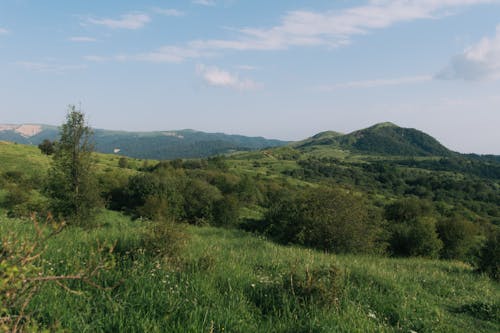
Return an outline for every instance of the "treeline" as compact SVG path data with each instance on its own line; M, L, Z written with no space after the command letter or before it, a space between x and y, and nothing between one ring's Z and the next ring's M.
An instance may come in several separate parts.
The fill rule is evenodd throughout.
M298 169L285 170L283 173L290 176L308 181L317 181L357 188L365 193L381 194L390 197L413 196L440 204L452 205L455 211L469 215L466 211L472 212L495 224L500 226L500 194L497 171L500 167L495 164L480 163L475 161L442 159L438 160L379 160L371 162L355 163L344 162L334 158L309 158L297 161Z

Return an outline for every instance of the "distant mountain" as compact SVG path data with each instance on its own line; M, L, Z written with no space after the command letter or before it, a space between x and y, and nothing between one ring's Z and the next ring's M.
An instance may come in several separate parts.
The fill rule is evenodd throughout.
M193 130L138 132L115 131L99 129L94 129L94 138L96 150L103 153L114 153L137 158L160 159L191 158L205 157L237 151L252 150L285 145L289 143L285 141L266 139L262 137L250 137L239 135L231 135L220 133L207 133ZM59 136L59 129L54 126L31 124L29 125L0 125L0 141L10 141L25 144L37 145L45 139L57 140Z
M299 149L304 149L308 147L329 145L340 149L369 154L391 155L404 156L452 156L456 154L445 147L430 135L415 129L409 128L403 128L391 123L382 123L344 135L334 132L323 132L303 141L296 143L294 146Z

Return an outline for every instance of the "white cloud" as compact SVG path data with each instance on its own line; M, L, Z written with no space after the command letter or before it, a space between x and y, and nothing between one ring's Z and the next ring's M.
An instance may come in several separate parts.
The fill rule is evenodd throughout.
M191 42L190 46L195 48L214 49L255 50L271 50L284 49L294 46L312 46L323 45L331 47L336 47L349 44L352 36L366 34L373 30L385 28L400 23L423 19L432 19L437 17L449 15L449 10L464 6L489 3L499 3L499 0L372 0L367 5L349 8L339 11L316 12L308 11L296 11L288 12L282 19L280 24L270 28L245 28L238 30L240 37L232 40L202 40Z
M4 28L0 28L0 35L6 35L10 33L10 31Z
M216 3L215 0L193 0L192 3L205 6L215 6Z
M198 58L202 55L198 50L194 49L178 47L174 46L165 46L155 51L147 53L137 55L129 57L130 59L135 60L152 62L159 63L167 62L168 63L178 63L183 61L187 59Z
M500 3L500 0L371 0L365 5L339 10L322 12L302 11L294 11L286 13L278 25L268 28L260 28L248 27L234 30L238 37L231 39L220 39L194 40L181 45L167 45L156 51L128 58L156 62L180 62L190 58L198 58L212 55L225 50L243 51L254 50L282 50L294 47L301 47L322 46L331 48L344 46L350 44L354 36L367 34L374 30L386 28L401 23L424 19L433 19L450 15L450 11L464 6L493 3Z
M69 38L69 41L76 42L96 42L97 40L95 38L83 36L74 36Z
M131 13L123 15L118 19L113 19L107 18L99 19L89 18L88 22L96 25L100 25L105 26L109 28L116 29L125 29L136 30L141 28L151 21L150 16L146 14L136 13Z
M354 81L329 85L325 85L317 87L318 90L323 91L331 91L344 88L372 88L386 86L393 86L426 82L433 80L431 75L421 75L419 76L402 77L396 78L380 79L368 80Z
M496 29L496 35L491 38L486 37L482 39L476 44L468 48L461 54L451 59L451 63L435 76L439 79L458 80L462 79L474 81L485 80L493 80L500 79L500 23Z
M185 14L184 12L174 9L170 9L154 8L154 12L167 16L171 16L176 17L184 16Z
M197 73L201 76L204 82L212 86L221 87L227 87L240 90L253 90L258 88L259 84L251 80L245 79L240 79L237 74L233 74L227 71L220 69L216 67L210 67L203 65L197 65L196 69Z
M14 64L22 67L28 71L41 72L59 73L60 74L70 71L75 70L79 70L87 67L84 65L67 65L45 62L37 62L23 61L19 61Z

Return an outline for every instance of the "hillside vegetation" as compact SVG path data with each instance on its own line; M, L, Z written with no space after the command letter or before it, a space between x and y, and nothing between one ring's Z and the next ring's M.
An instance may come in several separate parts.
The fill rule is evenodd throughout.
M498 297L500 291L497 283L474 273L470 266L459 262L450 262L421 259L399 259L368 256L331 255L305 249L281 246L240 231L208 227L189 227L186 232L188 238L182 252L172 260L166 261L147 252L140 238L144 225L117 214L106 213L99 218L101 227L88 231L80 229L68 229L50 242L42 260L43 270L55 275L69 274L86 265L92 250L99 243L116 244L112 257L114 268L99 275L94 281L103 286L117 286L108 290L97 289L78 281L68 285L78 293L69 292L54 284L45 284L31 303L29 309L38 323L52 329L61 328L76 332L339 332L496 332L500 323ZM13 230L19 235L30 235L31 225L27 222L2 218L0 226L2 234Z
M356 134L323 133L296 145L196 159L176 159L168 161L143 160L93 153L89 162L96 180L95 193L100 199L96 215L80 221L64 210L52 215L56 196L49 191L60 151L51 158L36 148L12 143L0 143L0 186L1 282L2 309L0 327L46 328L50 330L106 332L176 331L181 332L468 332L498 332L499 322L500 164L492 157L466 156L450 152L430 137L415 130L401 129L391 124L380 124ZM380 150L362 151L373 146Z
M112 154L118 149L120 155L137 158L160 159L191 158L207 157L237 151L253 150L286 145L286 141L267 139L260 137L250 137L239 135L231 135L220 133L207 133L199 131L189 130L142 132L133 132L96 129L93 137L96 151L103 153ZM26 144L38 145L45 140L56 141L59 137L59 129L54 126L40 125L41 131L31 136L23 135L12 129L2 130L0 124L0 140Z

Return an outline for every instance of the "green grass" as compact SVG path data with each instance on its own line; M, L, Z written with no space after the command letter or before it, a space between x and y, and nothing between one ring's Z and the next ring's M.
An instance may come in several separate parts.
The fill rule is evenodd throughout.
M100 227L92 230L69 228L50 241L43 255L43 266L46 274L70 274L86 266L97 255L91 251L99 244L117 244L114 254L115 268L100 275L98 283L105 286L119 285L111 291L104 291L74 282L71 287L85 292L81 295L68 292L55 285L47 283L29 306L34 316L41 324L51 328L60 327L73 332L408 332L499 332L499 284L475 273L464 263L419 259L398 259L364 256L326 254L311 250L277 245L266 240L238 230L227 230L208 227L188 227L189 243L176 262L155 259L142 251L141 234L145 222L133 221L117 213L105 212L99 217ZM326 302L321 295L301 293L300 283L305 281L306 273L332 266L338 267L338 283L321 291L336 298ZM0 234L13 230L20 236L29 234L32 229L29 222L0 217ZM325 287L321 276L312 282ZM287 282L294 280L295 288Z

